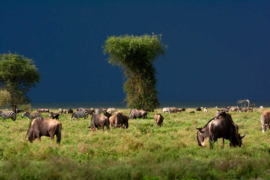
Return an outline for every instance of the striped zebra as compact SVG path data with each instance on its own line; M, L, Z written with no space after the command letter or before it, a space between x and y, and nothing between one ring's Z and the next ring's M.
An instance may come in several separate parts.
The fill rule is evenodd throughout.
M32 120L37 117L41 117L39 112L29 113L30 112L25 112L22 114L22 118L26 117L24 116L28 117L28 120L32 119L30 120Z
M0 116L2 117L2 121L6 121L4 120L11 118L14 122L16 119L16 113L15 113L12 111L8 111L6 112L1 112Z
M71 118L70 119L78 118L77 119L84 117L85 120L87 116L88 118L88 112L84 110L82 111L78 111L74 113L73 114Z

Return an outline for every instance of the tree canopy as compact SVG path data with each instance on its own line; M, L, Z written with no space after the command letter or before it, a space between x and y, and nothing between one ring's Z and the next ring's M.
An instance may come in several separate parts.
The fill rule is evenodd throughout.
M30 93L30 88L35 87L38 82L39 84L41 76L39 72L35 65L33 60L26 58L22 55L9 53L10 54L1 54L0 57L0 82L3 88L8 92L9 92L11 100L10 104L11 104L13 110L15 110L17 105L26 103L30 102L30 98L28 96L29 91Z
M145 109L152 110L160 105L157 97L158 93L156 89L156 70L154 66L154 62L161 55L165 56L165 50L166 46L161 43L161 35L146 35L148 34L140 36L129 35L119 36L114 36L108 37L103 47L105 56L107 54L109 55L108 62L114 65L120 66L124 70L124 74L127 79L124 85L124 90L127 94L125 101L130 108Z

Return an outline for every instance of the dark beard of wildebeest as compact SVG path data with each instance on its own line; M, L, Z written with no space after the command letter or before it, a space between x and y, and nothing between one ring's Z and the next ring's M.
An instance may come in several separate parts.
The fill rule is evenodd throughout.
M110 130L110 126L109 128L110 124L108 119L105 115L99 114L93 114L92 116L91 123L91 127L88 128L90 128L89 130L95 131L97 127L98 127L100 126L102 129L104 133L104 126L108 127L107 128L107 132L108 131Z
M223 138L223 147L224 145L224 139L226 139L230 141L230 146L233 147L237 146L241 147L242 143L242 138L246 137L244 136L240 136L240 134L238 134L238 126L236 125L228 114L229 113L221 112L217 119L216 117L210 120L204 127L200 128L196 128L196 124L195 127L198 131L197 133L197 137L198 145L201 146L205 146L206 141L209 137L209 147L212 148L211 144L211 140L215 140L213 141L216 142L218 138Z
M87 111L83 110L85 111L78 111L73 114L70 119L78 118L77 119L84 117L85 120L88 116L88 115Z
M141 110L133 109L130 111L129 118L130 119L143 118L144 120L147 116L147 111Z
M118 113L116 117L116 121L115 126L116 128L120 127L124 128L123 125L125 125L125 129L127 129L129 126L128 121L128 117L125 115L121 113Z
M32 121L30 129L28 131L26 138L26 140L29 140L32 144L32 141L38 138L39 142L41 140L41 136L47 136L51 138L51 140L53 140L55 134L57 137L57 143L60 143L61 139L61 134L62 124L58 121L53 119L49 119L40 117L37 117Z

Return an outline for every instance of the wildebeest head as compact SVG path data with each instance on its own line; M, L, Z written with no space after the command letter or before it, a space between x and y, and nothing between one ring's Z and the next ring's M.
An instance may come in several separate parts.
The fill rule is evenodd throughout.
M29 140L32 144L33 140L35 140L37 138L38 138L35 132L31 129L30 129L29 133L27 135L26 140Z
M195 128L199 131L197 131L197 141L199 146L205 146L208 141L209 137L208 132L203 130L205 127L203 128L197 128L195 124Z
M242 140L245 136L245 133L242 137L239 133L238 136L238 145L240 148L242 144Z

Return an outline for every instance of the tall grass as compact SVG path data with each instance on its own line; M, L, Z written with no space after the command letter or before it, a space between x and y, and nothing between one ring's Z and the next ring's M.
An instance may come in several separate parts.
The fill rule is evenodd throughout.
M53 142L47 137L42 137L40 142L35 140L33 143L23 140L27 131L28 123L27 118L22 119L20 113L14 123L10 118L5 122L0 122L0 179L143 179L147 180L154 179L249 179L259 178L270 179L270 172L270 129L263 134L261 130L260 119L261 112L255 112L243 113L235 112L231 113L234 121L238 124L239 128L241 134L246 134L241 148L229 148L229 141L225 141L225 146L223 147L220 139L211 151L208 147L199 147L197 143L195 124L202 126L206 124L215 114L215 110L211 109L208 113L200 112L193 114L189 114L188 112L195 109L189 109L185 112L174 114L163 114L165 120L162 128L154 126L154 116L156 112L161 112L161 108L154 112L149 114L147 119L129 120L130 125L129 129L117 129L111 128L110 132L104 132L100 129L96 132L89 131L87 127L89 126L91 117L87 119L73 120L69 119L71 115L61 115L59 121L63 124L61 145L56 144L56 137ZM128 114L130 110L123 109L124 113ZM42 113L43 117L48 117L48 114Z

